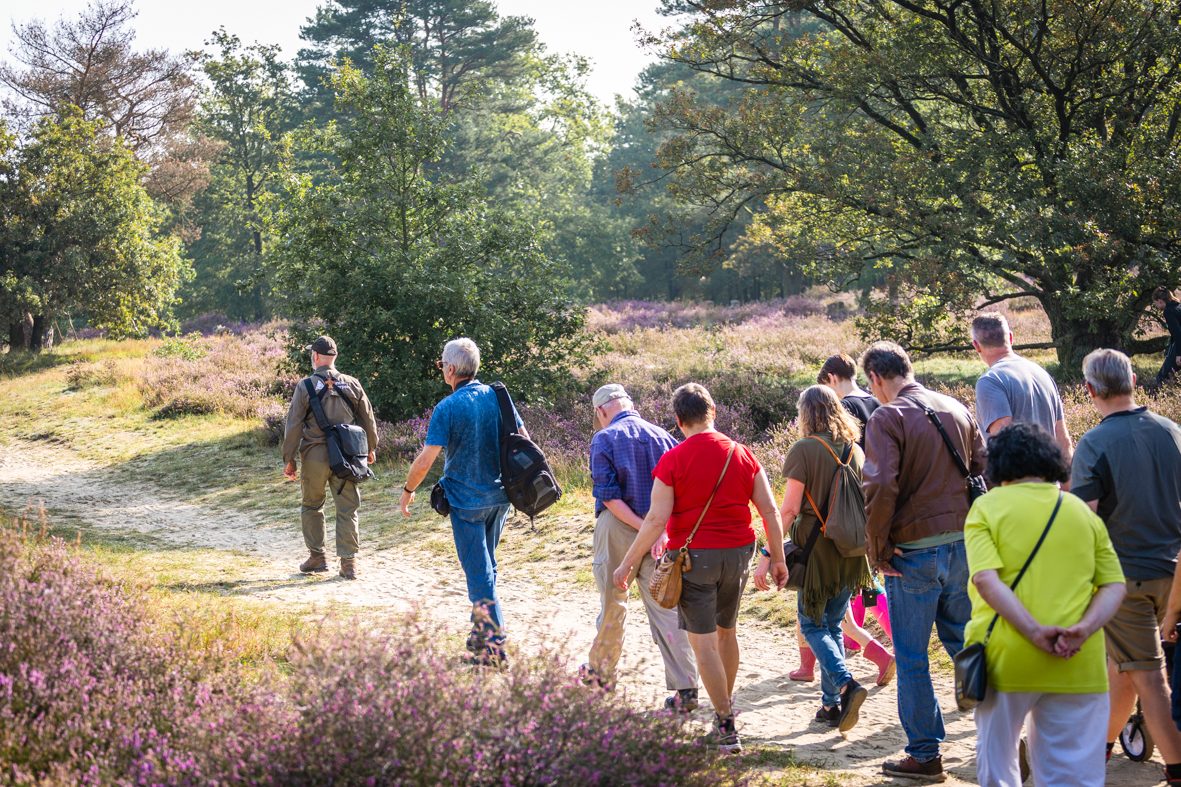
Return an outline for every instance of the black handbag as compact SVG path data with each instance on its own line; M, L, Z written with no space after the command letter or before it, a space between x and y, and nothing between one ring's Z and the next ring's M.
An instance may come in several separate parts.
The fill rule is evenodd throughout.
M930 407L924 406L925 413L939 431L943 441L954 460L960 473L965 477L969 505L988 491L987 485L983 476L971 474L969 468L959 454L935 412Z
M445 516L449 515L451 508L441 481L434 484L431 490L430 497L430 504L433 510L441 516Z
M987 665L985 651L986 645L999 618L999 614L994 614L983 641L966 646L953 658L954 668L955 696L958 708L962 711L970 710L984 700L987 690ZM1015 579L1010 585L1010 589L1014 590L1042 545L1054 521L1062 503L1063 494L1060 490L1056 505L1038 541Z

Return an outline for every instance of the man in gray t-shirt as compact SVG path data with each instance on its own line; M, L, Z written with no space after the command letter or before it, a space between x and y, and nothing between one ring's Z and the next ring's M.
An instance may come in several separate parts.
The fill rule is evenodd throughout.
M976 383L976 406L977 420L982 430L991 436L1011 423L1033 423L1053 436L1069 462L1072 454L1071 439L1064 418L1063 404L1054 381L1042 367L1016 354L1012 348L1013 337L1004 315L988 313L977 316L972 325L972 344L990 368Z

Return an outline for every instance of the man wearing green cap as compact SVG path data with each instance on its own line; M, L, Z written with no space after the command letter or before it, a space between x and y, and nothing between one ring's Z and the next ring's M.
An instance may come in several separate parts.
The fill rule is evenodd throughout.
M283 445L284 475L291 481L302 478L301 522L304 538L311 555L299 566L302 573L324 572L328 570L325 548L325 521L323 510L326 496L325 487L331 488L336 510L336 552L340 560L340 576L346 579L356 579L355 559L359 546L358 515L360 496L356 483L336 477L329 466L325 434L318 425L311 407L307 388L302 379L296 387L287 417ZM314 374L309 378L327 418L333 424L347 423L359 425L366 432L369 448L368 462L373 464L378 440L372 407L359 381L335 370L337 348L333 338L321 336L303 349L310 353ZM302 462L302 476L297 475L296 462L297 452Z

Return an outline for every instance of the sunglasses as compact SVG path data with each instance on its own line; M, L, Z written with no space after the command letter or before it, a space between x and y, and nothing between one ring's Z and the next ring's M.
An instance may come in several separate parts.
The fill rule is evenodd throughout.
M435 367L439 370L443 370L444 366L444 362L441 360L436 360L435 363Z

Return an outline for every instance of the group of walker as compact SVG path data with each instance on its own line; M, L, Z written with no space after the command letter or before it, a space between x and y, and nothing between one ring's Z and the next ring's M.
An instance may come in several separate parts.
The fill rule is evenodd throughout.
M885 775L932 782L946 779L939 747L946 734L927 659L932 630L953 658L968 643L985 643L989 690L975 712L978 729L976 772L981 785L1019 785L1018 743L1026 726L1031 769L1039 784L1104 784L1104 763L1138 696L1146 725L1166 761L1166 782L1181 785L1181 732L1173 723L1161 644L1181 616L1181 427L1135 404L1131 361L1115 350L1096 350L1082 364L1087 390L1103 420L1073 447L1056 385L1043 368L1015 353L1004 316L984 313L972 325L973 346L990 367L976 385L976 417L962 403L917 384L908 354L894 342L875 342L859 358L870 390L858 388L853 358L833 355L798 400L798 436L784 462L785 493L777 507L768 475L751 450L715 429L715 403L706 388L692 382L676 389L671 402L682 441L642 418L621 383L602 385L591 398L597 429L589 449L596 517L592 566L601 601L596 636L580 675L587 684L613 689L623 644L629 586L636 579L663 662L671 712L691 712L699 706L698 684L704 685L715 718L707 741L724 753L742 750L733 705L740 654L736 627L747 579L763 590L796 586L800 664L790 679L811 680L819 666L821 701L813 723L850 731L869 695L845 663L855 644L876 665L878 686L897 676L897 712L907 740L904 756L883 764ZM410 468L400 501L404 515L440 451L446 452L441 482L472 607L471 664L504 665L506 658L495 552L510 507L500 484L500 414L493 390L478 381L479 349L467 338L447 343L438 366L452 391L433 411L424 447ZM316 469L322 443L297 389L283 452L292 478L296 447L304 459L304 537L311 554L300 571L325 571L323 514L325 474ZM866 555L848 557L826 536L837 514L825 509L842 468L861 484ZM347 412L369 433L373 415L359 383L334 371L335 344L323 337L308 348L326 397L352 396ZM647 585L661 554L686 547L689 559L678 606L667 610L653 600ZM341 576L355 577L357 491L334 484ZM762 517L765 542L751 576L757 543L750 504ZM866 611L874 612L889 647L863 628ZM978 498L972 487L986 474L990 489Z

